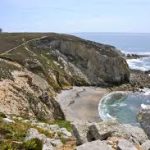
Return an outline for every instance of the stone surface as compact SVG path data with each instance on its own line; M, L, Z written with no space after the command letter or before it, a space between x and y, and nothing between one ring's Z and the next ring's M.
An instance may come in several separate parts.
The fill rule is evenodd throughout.
M118 141L118 145L117 150L139 150L134 146L136 145L132 145L134 144L128 141L129 140L122 139Z
M77 147L76 150L112 150L106 143L99 140L91 142L88 142L82 145Z
M88 134L89 141L91 137L91 141L93 139L99 140L97 139L102 140L106 140L107 138L112 136L112 134L114 134L117 130L116 124L111 123L111 124L110 126L108 122L99 122L101 123L96 123L92 124L89 128L89 134L88 132L89 136Z
M140 121L141 126L144 130L150 139L150 109L144 109L140 110L140 111L137 118L138 118L139 123Z
M72 135L69 131L68 132L66 128L60 128L59 131L60 132L62 133L64 138L68 138L73 136Z
M143 150L150 150L150 140L148 140L141 145L142 149Z
M3 120L4 122L9 124L10 123L15 123L15 121L8 118L3 118Z
M51 142L49 143L51 143L53 147L59 148L63 146L63 144L60 139L53 139L49 141Z
M89 129L89 124L87 123L77 122L79 123L74 123L73 126L73 134L76 138L77 142L77 145L80 145L84 143L88 142L87 136Z
M64 118L64 115L59 105L54 99L54 98L47 95L47 101L43 95L43 93L47 93L50 92L48 82L39 76L30 72L31 71L13 71L12 74L14 79L13 80L6 80L0 81L0 100L1 98L0 105L0 109L3 113L8 114L13 114L18 116L27 117L31 117L41 119L49 119L53 120L58 118Z
M130 140L138 144L142 144L143 143L147 140L148 140L148 137L142 128L134 126L128 125L123 125L124 132L127 133L128 136Z
M129 125L124 125L120 124L117 122L113 121L109 121L107 122L103 121L103 122L87 124L78 125L80 124L74 124L74 134L77 139L77 142L79 145L84 143L88 141L101 140L106 140L111 137L120 137L130 139L128 140L137 144L141 144L145 142L148 138L143 129Z

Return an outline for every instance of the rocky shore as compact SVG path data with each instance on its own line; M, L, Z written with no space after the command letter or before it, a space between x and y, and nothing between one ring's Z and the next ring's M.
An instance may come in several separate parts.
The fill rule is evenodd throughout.
M98 113L98 105L102 97L112 91L139 91L145 87L150 88L150 77L148 72L143 72L129 69L128 65L125 59L115 47L86 40L66 34L44 33L39 33L35 34L29 33L2 33L0 36L0 110L0 150L112 150L147 150L150 148L149 143L149 134L145 134L150 128L145 128L148 124L144 120L147 119L148 113L142 122L144 123L143 129L139 127L135 127L130 125L120 124L117 122L106 122L101 120Z

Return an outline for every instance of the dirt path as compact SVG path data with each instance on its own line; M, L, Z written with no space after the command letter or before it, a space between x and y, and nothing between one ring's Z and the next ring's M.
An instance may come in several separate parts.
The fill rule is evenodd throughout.
M73 89L69 90L65 90L58 94L57 99L57 100L61 106L65 114L67 120L77 122L81 121L86 122L86 121L91 122L95 121L96 122L100 120L100 118L98 112L98 105L100 100L104 95L108 93L108 90L103 88L89 87L74 87Z
M36 38L26 41L19 45L4 52L0 54L1 56L7 54L12 51L28 43L32 41L39 40L47 37L48 36L43 36L39 38Z

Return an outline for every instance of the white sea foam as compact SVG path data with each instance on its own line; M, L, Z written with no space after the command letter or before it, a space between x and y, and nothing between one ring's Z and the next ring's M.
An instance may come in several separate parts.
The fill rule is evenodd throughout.
M142 92L144 92L144 95L150 95L150 89L149 88L146 88L142 89Z
M112 92L104 96L100 101L98 108L99 115L102 120L116 120L116 118L110 115L108 111L107 104L108 101L110 101L113 95L116 94L120 93L121 94L127 94L127 92L119 91L115 92ZM118 104L122 107L126 105L127 104ZM117 104L113 104L113 106L117 106Z
M142 57L144 58L134 59L127 59L127 62L130 68L133 69L144 71L146 71L150 70L150 57Z
M147 105L143 104L141 104L141 108L144 109L148 108L147 107Z
M122 51L123 53L127 55L128 54L132 54L143 55L150 56L150 52L141 52L131 51L133 52L129 51Z

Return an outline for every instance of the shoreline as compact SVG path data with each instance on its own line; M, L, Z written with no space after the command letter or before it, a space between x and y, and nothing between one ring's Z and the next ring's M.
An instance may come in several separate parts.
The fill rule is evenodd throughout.
M59 103L62 110L67 120L74 123L79 122L83 123L88 122L99 122L103 120L100 117L98 109L100 101L103 97L112 92L118 91L122 91L124 92L128 91L135 92L141 92L144 88L149 88L150 86L150 78L148 75L141 71L133 71L132 69L131 74L131 79L130 83L128 83L121 85L109 87L95 87L91 86L85 87L86 86L80 87L74 86L72 89L64 90L61 91L56 97L57 102Z
M105 88L97 87L73 87L73 89L68 90L64 90L59 94L58 94L56 98L58 103L59 103L65 115L67 120L73 122L97 122L102 121L100 118L98 110L99 103L101 98L110 92L109 91L109 90Z

